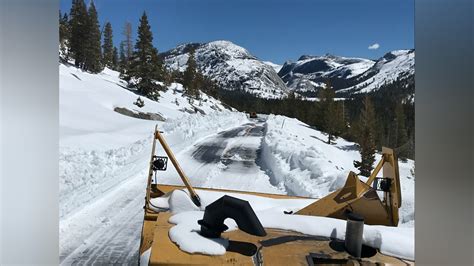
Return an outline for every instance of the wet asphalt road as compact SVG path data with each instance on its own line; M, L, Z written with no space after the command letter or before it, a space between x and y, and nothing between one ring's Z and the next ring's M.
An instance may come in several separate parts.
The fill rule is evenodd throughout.
M238 170L238 172L252 172L252 168L257 166L256 163L260 154L260 143L265 133L265 119L256 119L249 123L218 133L216 137L198 144L192 154L192 158L204 164L212 164L221 163L226 166L226 171Z

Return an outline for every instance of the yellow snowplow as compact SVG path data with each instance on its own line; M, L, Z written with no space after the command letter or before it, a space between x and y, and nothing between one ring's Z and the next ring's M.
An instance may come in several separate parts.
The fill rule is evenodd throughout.
M364 244L362 235L365 227L373 225L398 226L398 210L401 205L400 183L398 169L398 162L393 150L383 147L381 160L365 183L354 173L350 172L344 187L331 193L323 198L319 199L273 194L193 187L160 132L155 128L144 210L144 216L139 253L141 258L141 264L152 265L415 265L412 259L385 253L378 249ZM185 191L196 210L204 211L203 217L195 225L201 230L191 230L191 234L219 243L223 240L228 241L223 254L207 254L203 252L191 252L185 250L172 239L171 229L175 225L169 221L174 214L171 209L156 205L157 200L165 200L171 197L175 191ZM308 219L326 217L324 221L334 221L345 225L345 236L343 241L333 232L329 235L317 235L278 226L280 222L276 221L276 226L264 226L268 221L261 222L248 202L239 198L250 197L277 202L287 200L309 202L308 206L303 206L298 211L281 213L284 217ZM184 186L165 185L159 183L156 172L165 169L169 158L183 181ZM211 203L202 201L199 194L204 197L208 193L220 193L225 196ZM168 157L155 156L156 140L161 144ZM228 218L235 220L238 230L228 230L224 222ZM382 177L376 176L382 170ZM315 228L321 227L316 223ZM196 245L200 243L187 243Z

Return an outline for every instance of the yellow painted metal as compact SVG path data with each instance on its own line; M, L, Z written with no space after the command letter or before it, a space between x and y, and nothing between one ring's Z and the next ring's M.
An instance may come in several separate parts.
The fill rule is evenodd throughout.
M343 250L336 248L336 243L342 243L328 239L315 239L310 236L291 231L266 228L267 236L263 237L252 236L242 231L238 230L223 233L223 237L230 240L230 246L224 255L213 256L201 254L192 254L182 251L169 237L169 230L173 225L168 222L172 214L168 212L161 212L152 216L156 219L145 219L142 232L142 242L140 248L140 255L151 248L149 265L255 265L257 257L246 254L252 247L258 249L259 265L307 265L307 257L310 253L321 254L330 259L346 259L349 265L415 265L413 262L382 254L375 250L372 255L356 260ZM307 239L291 241L272 246L264 246L260 243L265 240L282 238L280 237L308 237ZM299 198L284 195L213 189L202 189L213 191L249 194L272 198ZM160 185L158 189L166 193L185 188L182 186ZM361 182L362 186L356 184L356 190L363 188L366 184Z
M400 182L398 168L398 160L392 149L383 147L382 152L382 157L366 182L362 182L355 173L350 172L345 184L342 188L311 204L297 212L297 214L306 215L321 216L345 219L344 211L350 210L363 216L366 224L374 224L394 226L398 225L399 214L398 213L401 203ZM391 180L390 190L384 193L383 201L380 198L375 189L371 187L380 170L383 170L383 177Z
M159 131L160 130L155 130L155 138L158 139L161 145L167 154L169 158L179 175L182 181L193 198L199 198L198 196L191 185L189 180L188 178L180 166L178 162L173 153Z
M393 224L398 225L399 215L398 209L401 207L401 191L397 156L394 153L392 149L387 148L383 147L382 152L384 156L383 177L392 179L392 184L390 188L390 191L386 192L385 198L386 202L387 210L390 214Z
M378 163L374 170L373 170L371 174L366 182L368 185L372 184L372 183L384 165L385 161L385 157L383 153L382 155L382 158Z
M146 199L145 204L147 207L150 203L150 199L152 191L152 189L153 183L152 185L153 172L152 168L153 158L155 154L156 144L156 133L154 133L152 145L151 155L150 158L148 176L147 180ZM156 132L159 130L158 129L156 124L154 132ZM154 190L157 192L159 192L155 188ZM163 193L158 193L161 194Z

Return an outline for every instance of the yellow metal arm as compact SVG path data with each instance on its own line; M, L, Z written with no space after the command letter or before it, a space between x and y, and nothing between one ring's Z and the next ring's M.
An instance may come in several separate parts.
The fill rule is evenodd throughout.
M385 154L384 156L383 154L381 159L374 170L373 171L366 182L367 185L371 186L371 185L375 178L382 168L385 162Z
M197 206L201 206L200 198L199 197L192 186L191 186L190 182L188 178L180 166L178 162L173 153L159 131L160 130L155 130L155 138L158 139L161 145L167 154L172 163L182 180L189 192L192 200Z

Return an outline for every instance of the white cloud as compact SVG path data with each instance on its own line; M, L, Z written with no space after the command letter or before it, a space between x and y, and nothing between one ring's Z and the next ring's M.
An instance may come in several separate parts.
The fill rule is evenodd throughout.
M367 48L370 50L375 50L379 48L381 46L377 43L375 43L371 45Z

